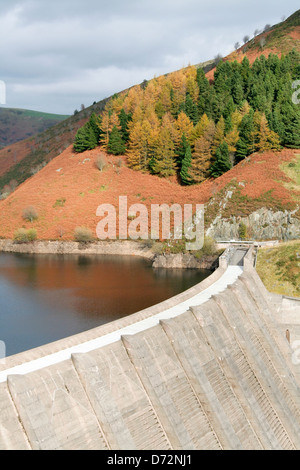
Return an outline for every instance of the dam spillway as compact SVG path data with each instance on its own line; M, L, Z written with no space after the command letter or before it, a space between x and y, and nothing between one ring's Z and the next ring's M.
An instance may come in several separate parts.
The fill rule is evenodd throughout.
M138 450L289 449L300 449L300 409L299 366L293 363L291 346L285 337L282 319L285 314L282 302L268 293L253 267L252 249L246 253L234 251L230 257L221 259L219 269L201 283L176 297L150 308L102 327L5 359L0 366L0 449L68 450L77 449ZM293 302L292 313L296 315L300 305Z

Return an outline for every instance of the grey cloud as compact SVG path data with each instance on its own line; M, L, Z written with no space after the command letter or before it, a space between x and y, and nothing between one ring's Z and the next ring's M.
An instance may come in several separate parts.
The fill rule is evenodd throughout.
M200 0L54 0L0 0L1 6L0 26L1 60L0 79L6 80L8 93L7 106L16 107L28 107L53 112L70 113L82 103L88 104L141 81L179 68L190 63L196 63L210 59L219 53L227 55L233 48L233 44L247 34L251 36L256 28L261 28L267 23L278 23L283 15L287 16L298 9L297 1L291 0L285 4L276 0L263 2L256 0L230 0L226 2L219 0L204 1Z

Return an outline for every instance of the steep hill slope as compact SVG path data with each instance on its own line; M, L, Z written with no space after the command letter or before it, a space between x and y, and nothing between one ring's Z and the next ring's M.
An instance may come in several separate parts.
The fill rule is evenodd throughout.
M8 189L9 191L24 181L41 168L45 164L58 155L70 145L73 141L78 128L82 126L93 112L100 113L104 106L107 100L102 101L81 111L46 130L22 141L8 146L0 151L0 192L4 192Z
M107 98L89 107L45 132L40 133L36 136L25 140L17 144L7 146L2 150L0 150L0 192L10 190L15 188L16 184L22 183L43 165L59 154L73 142L77 130L86 122L94 111L97 115L103 110L108 100ZM236 60L241 61L246 54L251 64L261 53L266 56L271 52L281 56L281 53L290 51L294 48L299 51L300 50L299 31L299 25L300 9L286 20L272 27L271 31L258 35L237 51L228 56L225 60ZM215 69L213 60L196 65L205 71L207 77L213 79ZM267 36L267 43L262 47L260 41ZM6 188L11 183L11 187Z
M35 227L39 239L73 239L75 227L82 226L90 228L94 234L99 219L96 215L97 207L104 202L118 207L118 199L120 195L128 196L128 205L141 201L149 207L153 203L206 204L206 227L211 235L220 238L252 237L261 239L272 238L294 238L299 236L299 219L300 193L298 175L300 150L295 149L246 153L238 164L218 178L205 178L200 185L184 186L180 184L176 173L151 175L148 171L135 171L128 167L129 158L123 155L114 157L105 153L103 146L80 153L74 152L73 143L76 132L95 112L98 116L104 109L109 119L124 106L124 95L129 109L139 98L153 100L153 94L167 89L169 78L162 77L114 96L107 108L108 98L82 111L39 135L4 149L0 153L0 189L6 186L7 194L19 184L18 188L6 199L0 202L0 237L11 238L19 227ZM161 135L161 141L172 132L172 125L179 122L180 113L187 112L186 108L181 111L182 99L187 95L201 98L201 85L210 87L204 75L191 67L182 72L175 72L170 79L174 83L173 96L170 90L154 107L149 116L154 124L144 128L141 135L149 135L155 128L155 123L163 120L164 106L177 106L177 115L165 120L165 133ZM292 17L263 34L274 39L280 37L279 45L289 34L298 35L299 11ZM227 109L217 109L222 119L222 111L227 112L225 126L230 129L233 117L238 124L245 120L245 135L248 139L248 152L252 144L252 134L247 133L247 123L244 118L250 116L249 106L233 111L230 102ZM38 219L32 223L26 222L22 216L23 210L32 205L38 213ZM279 101L277 107L278 114L271 116L280 132L285 133L283 122L277 121L283 107ZM225 138L234 147L235 131L231 136L219 127L222 132L220 141ZM106 159L106 166L102 172L96 165L99 155ZM219 67L218 88L217 93L223 93L223 82ZM218 116L211 124L218 139ZM290 99L292 84L288 84L284 104ZM295 118L295 135L298 140L297 128L298 110L294 108ZM144 101L140 101L135 117L139 119ZM255 218L257 227L253 229L251 215L261 211ZM170 148L168 141L161 154L162 160ZM266 130L265 122L259 120L260 130ZM236 72L224 67L221 74ZM211 102L211 115L216 104L216 100ZM271 214L262 211L281 214L273 219ZM197 128L191 121L186 128ZM262 105L253 93L252 100ZM181 132L186 122L185 117L182 122ZM190 101L191 113L195 109ZM231 76L228 86L234 83ZM250 42L247 50L252 51ZM278 68L278 60L273 63ZM265 143L261 133L261 141ZM138 135L137 144L141 140ZM264 64L260 61L259 68ZM255 47L257 37L253 42Z
M253 155L220 177L192 187L183 187L173 178L166 179L133 171L126 166L124 159L107 155L98 149L76 154L71 146L38 173L22 184L6 200L0 201L0 236L4 238L13 238L15 231L20 227L35 228L39 239L73 239L75 227L82 226L90 228L96 238L96 227L100 219L96 214L97 207L101 204L112 204L118 211L120 195L128 197L128 208L131 204L140 203L146 205L150 214L152 204L172 203L187 204L206 204L206 228L210 225L219 214L221 208L224 220L231 220L233 216L238 220L247 216L257 209L266 207L273 211L295 211L294 217L299 217L300 195L299 187L294 185L293 174L288 175L285 169L299 159L295 150L286 150ZM38 218L33 223L23 220L23 210L32 205L38 213ZM97 168L96 162L101 152L107 163L102 172ZM231 200L226 199L227 192L231 191Z
M68 118L68 116L53 114L21 109L5 108L0 108L0 148L10 145L42 132L62 121Z

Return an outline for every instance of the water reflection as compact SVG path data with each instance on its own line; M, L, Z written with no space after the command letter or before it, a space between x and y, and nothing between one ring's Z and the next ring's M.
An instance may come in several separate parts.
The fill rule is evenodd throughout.
M8 355L19 352L87 330L130 314L160 302L189 288L209 275L210 271L153 269L150 262L141 258L129 256L91 255L42 255L0 254L0 340L5 341Z

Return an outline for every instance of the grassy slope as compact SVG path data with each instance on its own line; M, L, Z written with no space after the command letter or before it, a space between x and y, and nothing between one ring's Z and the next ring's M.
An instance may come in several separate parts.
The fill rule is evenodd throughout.
M269 291L274 293L296 297L300 297L300 240L281 244L277 247L269 248L261 248L258 253L257 270L262 280Z
M68 116L40 112L28 110L7 108L0 108L0 148L15 143L42 132L46 130L50 127L68 118Z

